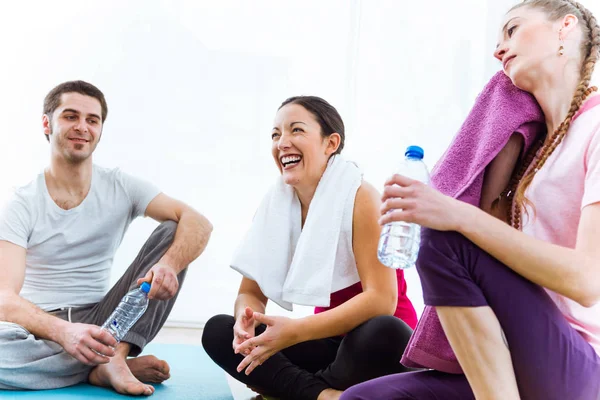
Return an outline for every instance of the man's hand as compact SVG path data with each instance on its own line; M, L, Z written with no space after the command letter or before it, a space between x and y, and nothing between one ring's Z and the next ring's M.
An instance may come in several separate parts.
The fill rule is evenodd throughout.
M144 282L151 283L151 288L148 297L149 299L166 300L171 299L177 293L179 286L176 270L167 264L159 262L150 269L144 278L138 279L137 284L140 285Z
M57 342L64 348L66 352L82 363L92 366L108 363L110 361L109 357L115 356L115 352L114 348L118 343L112 335L106 331L95 325L84 324L80 323L71 323L67 322L63 327L63 331L59 333Z

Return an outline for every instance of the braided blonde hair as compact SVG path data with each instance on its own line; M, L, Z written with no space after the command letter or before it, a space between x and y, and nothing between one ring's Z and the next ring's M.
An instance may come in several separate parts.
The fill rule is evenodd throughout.
M576 89L568 112L564 120L553 133L546 136L545 140L541 140L534 144L523 159L522 163L513 176L507 188L501 196L506 196L510 205L509 209L508 222L514 227L520 230L522 222L522 208L527 215L526 205L532 205L524 194L538 171L543 167L550 156L562 141L570 126L573 118L585 100L596 88L589 87L595 65L600 56L600 28L596 19L591 12L578 2L571 0L527 0L513 7L510 11L524 6L541 9L546 12L550 20L557 20L569 14L573 14L584 23L580 25L583 33L581 48L583 59L581 70L581 79Z

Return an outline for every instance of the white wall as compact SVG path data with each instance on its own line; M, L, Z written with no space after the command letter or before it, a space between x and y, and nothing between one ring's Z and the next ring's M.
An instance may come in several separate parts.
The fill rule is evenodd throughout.
M270 156L270 125L278 105L287 97L300 94L320 95L337 107L347 125L346 154L362 166L367 180L380 187L397 163L405 146L414 143L425 147L427 164L433 165L459 127L479 90L500 65L491 57L501 17L513 0L472 0L405 2L394 0L231 1L106 0L85 2L56 0L51 2L22 2L0 6L0 42L3 58L0 68L0 119L2 126L0 153L0 201L7 199L13 186L26 183L48 163L48 146L42 135L40 122L43 96L56 84L71 79L87 79L105 92L110 112L94 161L101 165L118 167L156 183L164 192L188 202L210 218L216 228L206 252L192 264L184 288L171 316L171 323L198 324L217 313L231 312L240 277L227 266L232 252L250 223L254 210L278 172ZM138 220L132 225L115 260L113 280L121 274L156 224L150 220ZM407 271L410 294L419 312L422 308L420 286L415 271ZM293 315L304 315L311 310L304 306ZM270 312L286 314L274 305Z

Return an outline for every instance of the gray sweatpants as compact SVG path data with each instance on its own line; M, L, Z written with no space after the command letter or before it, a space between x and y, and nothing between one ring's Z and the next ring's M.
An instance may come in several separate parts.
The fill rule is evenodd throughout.
M81 363L64 351L60 345L51 341L36 338L20 325L0 321L0 389L12 390L23 389L52 389L73 385L87 380L91 367ZM168 221L158 226L144 245L136 258L122 277L99 303L83 307L62 309L51 313L58 317L73 322L102 325L117 306L124 295L130 290L137 286L137 279L143 277L147 272L165 253L173 241L177 226L176 222ZM172 299L164 301L151 300L145 313L136 323L122 341L131 344L130 356L138 356L146 344L154 338L165 322L178 296L179 292ZM178 276L180 291L187 270L183 270Z

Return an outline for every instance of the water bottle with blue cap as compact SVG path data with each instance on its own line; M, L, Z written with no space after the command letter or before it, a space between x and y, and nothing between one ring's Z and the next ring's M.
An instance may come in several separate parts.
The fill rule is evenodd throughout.
M151 288L150 283L144 282L141 286L130 291L122 298L118 306L102 326L102 328L110 333L119 342L122 340L130 329L144 313L148 306L148 294Z
M405 269L414 266L418 254L420 243L420 226L416 224L397 221L389 223L383 227L380 238L378 248L378 258L386 266L396 269ZM405 159L396 173L415 180L428 184L430 179L427 167L423 161L424 151L420 146L409 146L405 153Z

